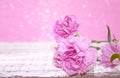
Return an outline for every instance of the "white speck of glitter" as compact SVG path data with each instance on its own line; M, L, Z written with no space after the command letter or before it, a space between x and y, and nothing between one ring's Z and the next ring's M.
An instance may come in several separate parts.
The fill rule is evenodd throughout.
M46 13L50 13L50 10L48 9L45 10Z
M31 15L35 15L35 12L31 12Z
M50 40L54 40L54 37L50 36L50 38L49 36Z
M72 1L68 0L67 3L70 4L71 2Z
M29 19L28 24L32 24L32 21L30 20Z
M25 18L29 18L31 16L27 14L26 16L25 14Z
M42 26L41 29L44 30L46 29L45 26Z
M56 16L57 14L57 12L53 12L53 15Z
M43 33L40 35L43 37L47 36Z
M105 0L107 5L109 6L110 2L109 0Z
M51 40L54 40L54 37L49 33L47 33L46 36L47 37Z
M34 37L33 35L32 40L35 41L36 39L35 35Z
M50 34L48 33L45 35L48 37L50 37Z
M43 1L41 0L39 0L39 5L42 5L43 3Z
M91 17L93 15L90 13L88 13L88 17Z
M82 7L85 8L88 6L85 4L83 4Z
M7 7L7 5L3 5L0 7L5 8Z
M23 26L25 25L21 24L19 25L21 30L25 27Z
M16 8L15 7L13 3L10 3L10 8L12 9Z
M41 12L38 12L39 17L41 14Z
M46 19L43 21L46 23L49 21Z

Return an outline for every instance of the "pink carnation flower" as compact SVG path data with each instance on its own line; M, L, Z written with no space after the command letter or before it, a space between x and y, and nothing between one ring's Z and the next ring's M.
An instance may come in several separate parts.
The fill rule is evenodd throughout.
M63 20L58 20L55 25L53 29L53 33L54 31L56 41L60 41L62 37L64 39L65 39L69 37L69 36L74 34L77 30L79 26L79 24L77 24L73 18L69 16L65 16Z
M112 68L118 65L119 63L120 65L120 57L118 59L118 54L120 56L120 43L116 43L118 44L112 42L107 44L101 48L102 54L100 58L99 59L102 65L104 65L106 67L111 67ZM114 58L112 62L111 60L112 56L114 55L117 54L117 58L115 58L113 57Z
M75 37L68 41L59 43L59 45L56 49L55 47L55 53L53 61L54 61L54 65L59 68L62 68L66 73L70 75L74 75L80 72L82 74L86 72L95 62L97 57L97 53L96 49L91 48L89 47L91 42L90 40L86 39L85 38L80 36L81 37Z

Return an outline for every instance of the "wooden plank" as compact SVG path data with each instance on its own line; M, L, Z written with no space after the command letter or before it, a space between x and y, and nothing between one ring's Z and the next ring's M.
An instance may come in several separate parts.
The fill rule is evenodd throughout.
M0 77L24 77L22 78L29 77L61 77L66 77L71 78L82 77L79 75L73 76L69 76L63 71L62 70L55 67L54 66L52 61L53 55L53 49L56 44L54 43L47 43L49 42L43 43L19 43L15 42L17 43L0 43ZM93 77L93 78L100 75L100 72L103 75L109 76L113 74L108 75L110 74L108 73L114 73L113 75L117 76L120 75L120 70L120 66L117 66L115 69L105 68L103 66L99 65L99 62L97 62L97 63L92 70L88 72L85 76L81 76L84 78L88 78ZM117 73L118 71L119 73Z

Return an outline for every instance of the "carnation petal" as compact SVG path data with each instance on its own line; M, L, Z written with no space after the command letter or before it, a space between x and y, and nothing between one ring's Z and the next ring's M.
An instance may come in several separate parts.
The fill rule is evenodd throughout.
M63 62L62 67L65 72L70 75L74 75L78 73L78 69L74 70L74 68L72 68L70 62Z
M85 60L89 66L95 63L97 59L98 54L97 56L97 50L92 48L89 48L85 53L86 55Z
M80 36L78 37L74 37L69 40L69 42L73 42L77 45L75 46L78 46L80 50L84 50L83 51L88 49L90 46L91 42L92 41L84 37Z
M80 73L83 74L87 72L88 68L88 66L83 63L82 63L80 67Z

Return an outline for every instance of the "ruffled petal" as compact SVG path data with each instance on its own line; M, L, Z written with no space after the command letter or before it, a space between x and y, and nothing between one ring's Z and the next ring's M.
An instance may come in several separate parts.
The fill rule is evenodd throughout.
M86 61L88 66L89 66L95 63L97 59L98 54L97 56L97 50L93 48L89 48L85 53L85 63Z

